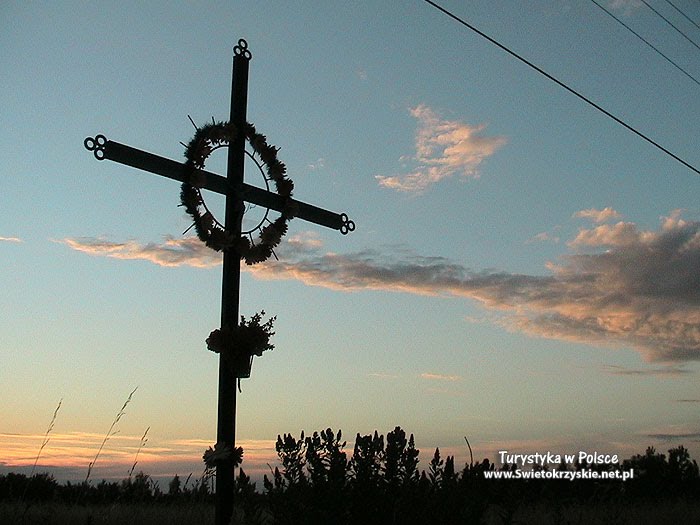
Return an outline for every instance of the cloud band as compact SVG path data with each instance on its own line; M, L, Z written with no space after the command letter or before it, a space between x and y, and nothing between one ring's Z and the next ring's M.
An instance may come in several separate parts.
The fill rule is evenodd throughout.
M404 252L367 250L348 254L324 253L319 243L293 238L279 249L280 260L245 268L259 279L289 279L341 291L376 290L435 296L469 298L498 313L497 322L506 328L535 336L600 345L625 346L635 348L649 361L668 363L700 360L700 222L684 221L674 212L663 220L659 231L642 231L634 223L600 224L590 229L582 229L569 245L573 252L563 256L560 264L548 266L550 274L541 276L487 271L477 272L441 257L427 257ZM87 253L122 259L144 259L163 266L191 266L206 268L220 264L220 257L193 238L175 239L167 238L164 244L112 243L101 239L64 239L66 246Z

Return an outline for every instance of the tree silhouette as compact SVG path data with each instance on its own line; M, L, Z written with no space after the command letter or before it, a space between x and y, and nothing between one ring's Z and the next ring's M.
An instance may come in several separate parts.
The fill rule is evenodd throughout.
M385 482L391 485L405 485L417 481L418 477L417 467L419 462L419 452L415 447L414 437L412 433L407 441L406 434L398 425L393 431L388 433L385 453L383 470Z

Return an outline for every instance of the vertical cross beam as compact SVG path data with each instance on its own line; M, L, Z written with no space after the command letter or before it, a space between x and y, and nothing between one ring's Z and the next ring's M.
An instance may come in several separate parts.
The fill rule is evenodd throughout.
M355 224L345 213L339 214L302 202L284 198L277 194L244 183L245 135L239 132L229 147L226 177L203 171L205 189L226 195L225 229L235 238L240 236L245 201L281 212L293 202L296 211L295 216L304 220L338 230L344 235L355 230ZM109 140L102 134L84 139L84 147L93 153L97 160L107 159L182 182L189 181L188 167L184 164ZM241 371L233 368L226 354L222 352L219 359L219 377L217 419L217 446L232 451L235 447L235 426L237 378ZM222 289L221 327L231 329L237 328L239 321L240 270L241 254L232 248L224 251ZM230 120L240 131L246 122L248 71L251 55L245 40L241 39L234 48ZM216 466L216 525L228 525L233 514L235 477L232 461L221 461Z
M233 450L235 445L236 378L223 351L219 359L218 415L217 424L217 443ZM238 326L240 281L240 254L234 249L224 251L223 264L221 322L221 327L232 329ZM241 131L246 121L248 68L251 55L247 48L247 43L242 38L234 49L230 117L230 121ZM232 463L225 461L219 463L216 468L215 525L229 525L233 513L235 476ZM227 180L232 188L240 187L244 181L245 137L244 133L238 133L234 142L229 145L227 165ZM227 192L225 208L225 227L236 238L240 236L245 203L239 191Z

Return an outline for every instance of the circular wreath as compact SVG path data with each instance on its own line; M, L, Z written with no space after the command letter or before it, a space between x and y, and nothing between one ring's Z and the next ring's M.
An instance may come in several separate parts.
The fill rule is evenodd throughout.
M242 129L229 122L214 122L198 128L190 142L185 147L185 181L181 187L180 199L187 212L193 219L196 232L200 240L215 251L223 251L234 248L249 266L268 259L287 231L287 222L294 217L294 206L291 198L294 186L292 181L286 177L286 166L277 157L278 148L268 144L265 136L258 133L253 124L245 123ZM265 167L268 176L275 184L276 192L285 200L280 217L260 228L260 238L255 243L250 235L236 237L219 222L206 206L201 191L204 181L203 170L206 159L218 147L231 144L238 137L238 133L242 133Z

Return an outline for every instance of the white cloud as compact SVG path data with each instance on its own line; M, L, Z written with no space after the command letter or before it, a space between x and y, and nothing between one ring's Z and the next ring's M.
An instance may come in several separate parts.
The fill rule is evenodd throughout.
M444 381L453 382L461 380L461 377L457 375L450 375L431 373L421 373L420 376L423 379L429 380Z
M0 242L8 242L19 243L23 241L20 238L16 237L6 237L0 236Z
M128 260L145 260L161 266L169 267L188 266L200 268L209 268L220 265L222 261L222 255L207 248L197 237L188 237L177 239L168 236L162 244L151 243L141 244L135 241L117 242L111 242L103 239L86 237L76 238L67 238L60 241L75 250L92 255Z
M401 376L395 374L391 374L382 372L375 372L373 373L369 373L368 376L374 378L382 380L392 380L397 379Z
M325 168L325 159L323 158L318 158L317 160L309 164L308 163L308 168L312 171L316 171Z
M375 176L381 186L401 191L410 192L421 192L443 179L458 175L466 177L478 177L478 168L484 159L494 154L496 150L505 143L505 137L488 137L480 135L486 125L473 126L457 121L442 120L432 109L424 105L420 105L410 110L412 116L418 120L418 129L416 135L416 153L413 159L417 166L411 173L392 176Z
M323 244L319 237L317 233L308 231L306 232L302 232L289 237L286 243L299 249L305 249L303 248L314 249L321 248Z
M535 235L531 238L526 241L526 244L529 244L539 242L548 242L557 243L561 240L559 237L551 233L547 232L542 232Z
M602 210L594 209L586 209L575 213L574 217L590 219L594 222L599 224L614 219L618 219L622 217L617 211L610 207L607 207Z

